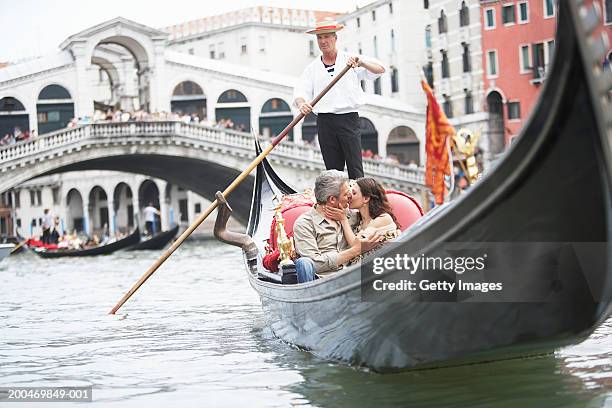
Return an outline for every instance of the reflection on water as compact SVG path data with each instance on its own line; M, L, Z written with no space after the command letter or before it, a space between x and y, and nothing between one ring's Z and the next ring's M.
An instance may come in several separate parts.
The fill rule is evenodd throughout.
M11 257L0 264L0 318L3 324L0 334L0 385L94 385L92 406L235 406L247 402L252 406L284 406L295 405L330 407L341 406L469 406L474 407L587 406L600 407L612 402L612 320L606 323L584 343L545 357L391 375L382 375L322 361L277 340L264 325L259 300L245 278L239 251L213 242L184 244L114 317L107 312L152 263L161 252L122 253L97 258L42 260L29 253Z

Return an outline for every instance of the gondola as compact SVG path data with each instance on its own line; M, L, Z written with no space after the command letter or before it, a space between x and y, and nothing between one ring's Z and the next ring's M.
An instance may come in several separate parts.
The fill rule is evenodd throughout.
M177 224L176 226L169 230L161 232L132 246L127 250L156 250L163 249L177 234L179 227Z
M282 284L263 268L262 261L274 211L273 196L295 193L274 171L266 160L258 165L246 238L258 249L254 259L244 245L248 280L259 295L268 325L277 337L325 359L366 367L379 372L441 367L547 353L559 347L583 341L612 311L612 253L607 246L612 235L612 148L609 134L611 115L607 97L611 87L610 72L600 76L594 69L604 57L591 55L585 27L602 20L578 14L578 1L561 1L560 5L554 65L548 75L540 100L522 133L492 170L465 194L453 201L432 211L404 232L394 243L384 246L360 266L347 267L330 277L303 284ZM485 243L527 244L528 248L513 260L526 270L514 281L526 292L524 300L515 290L511 299L487 301L484 294L462 297L452 293L450 299L440 294L427 295L423 292L388 294L374 299L364 298L363 285L371 283L369 275L362 279L362 269L376 257L391 257L399 251L413 255L434 251L449 241L468 248ZM566 258L555 264L538 263L537 259L549 257L546 246L530 243L597 243L605 245L597 260L585 266ZM519 269L500 264L487 279L507 279ZM456 274L442 274L441 279L457 280ZM388 278L399 278L400 271L389 271Z
M79 257L102 255L107 255L119 250L128 248L140 242L140 233L138 228L136 228L133 233L123 238L108 244L86 249L67 249L45 250L35 249L34 252L38 255L43 258Z

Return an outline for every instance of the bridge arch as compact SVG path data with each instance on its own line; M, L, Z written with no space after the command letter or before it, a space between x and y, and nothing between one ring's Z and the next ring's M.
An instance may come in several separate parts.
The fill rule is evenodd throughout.
M250 103L244 93L236 89L229 89L220 94L218 98L215 113L216 120L219 122L224 119L233 121L233 129L246 132L251 132L251 117L250 113L251 109Z
M55 83L45 85L41 88L38 94L36 107L37 113L37 119L38 133L42 134L65 128L74 116L74 103L71 94L66 86Z

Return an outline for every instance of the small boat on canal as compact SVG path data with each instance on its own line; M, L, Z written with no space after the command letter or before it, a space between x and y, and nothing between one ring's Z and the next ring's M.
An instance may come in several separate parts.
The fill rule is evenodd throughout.
M107 255L119 250L126 249L140 243L140 232L137 227L130 235L110 243L89 248L77 249L52 249L44 247L33 248L35 253L43 258L80 257L102 255Z
M281 275L266 269L263 262L275 213L275 197L297 193L276 174L267 159L258 165L247 234L233 234L230 240L244 248L248 281L259 295L269 327L278 338L311 352L321 358L370 368L379 372L450 366L548 353L557 348L582 341L611 314L612 286L612 252L608 249L612 234L612 119L609 98L612 82L611 72L596 69L605 56L605 49L594 56L591 49L599 43L587 39L598 20L588 13L580 14L577 1L561 1L560 5L554 66L550 69L538 104L521 134L491 171L459 198L428 213L404 230L400 237L365 258L361 264L347 267L329 277L301 284L285 284ZM502 281L509 286L509 298L473 291L466 296L455 292L396 291L370 298L364 295L364 287L370 287L376 275L362 272L377 258L392 258L399 254L418 255L433 253L449 242L458 244L463 251L490 243L522 248L518 256L483 272L482 278L492 282ZM437 280L456 283L462 277L452 272L436 271ZM386 279L400 281L402 270L385 271ZM594 254L589 263L582 262L580 247ZM557 249L551 258L550 244Z

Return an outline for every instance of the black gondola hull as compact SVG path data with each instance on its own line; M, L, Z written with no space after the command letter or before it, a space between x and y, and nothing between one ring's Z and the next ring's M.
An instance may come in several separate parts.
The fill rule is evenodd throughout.
M77 250L73 250L69 249L65 250L35 250L36 254L43 258L81 257L111 254L116 251L128 248L140 242L140 233L137 227L133 233L126 237L117 241L104 245L92 248Z
M348 268L328 278L300 285L282 285L265 281L249 273L250 283L260 296L266 318L275 335L283 340L308 350L322 358L366 366L382 372L492 360L549 352L559 347L581 341L610 315L612 294L611 250L607 249L599 263L592 263L586 271L576 264L550 265L520 276L520 281L530 296L530 301L482 302L479 297L453 301L431 298L426 301L418 294L402 292L367 302L362 300L362 275L359 267ZM571 243L607 245L612 237L612 169L610 143L602 119L605 113L593 93L594 80L583 61L581 51L586 45L574 23L578 15L570 2L561 2L555 65L550 73L540 101L522 134L496 168L460 199L438 210L404 233L398 240L403 252L414 256L449 241L468 244L491 243ZM248 232L262 250L272 217L272 195L292 192L265 161L258 169ZM505 280L516 269L499 267L486 277L491 281ZM396 247L388 244L376 256L391 256ZM540 248L534 244L530 259L538 258Z
M169 230L160 232L152 237L144 240L129 248L129 250L159 250L164 248L168 243L174 239L178 232L179 226L177 225Z

